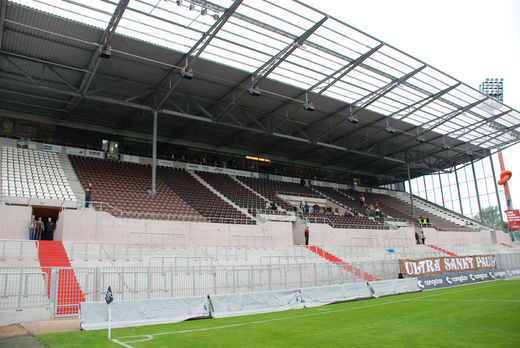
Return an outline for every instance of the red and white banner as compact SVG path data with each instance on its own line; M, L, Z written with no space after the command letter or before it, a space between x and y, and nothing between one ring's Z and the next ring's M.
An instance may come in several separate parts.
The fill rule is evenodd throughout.
M520 230L520 211L518 210L506 210L507 217L509 225L509 229L512 231L516 230Z
M470 255L472 256L448 257L441 257L425 258L413 260L409 259L400 259L399 262L400 272L406 277L414 277L435 274L443 274L449 272L457 272L477 270L495 269L497 267L495 255Z

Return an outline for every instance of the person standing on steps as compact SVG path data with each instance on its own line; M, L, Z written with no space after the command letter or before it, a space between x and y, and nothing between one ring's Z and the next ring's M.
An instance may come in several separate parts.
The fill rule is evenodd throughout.
M54 232L56 226L54 221L53 221L51 217L48 217L48 222L47 220L45 228L46 232L46 236L48 240L53 240L53 236Z
M88 208L89 206L89 205L91 198L91 193L90 188L87 188L85 194L85 208Z
M305 245L308 246L309 244L309 227L307 226L304 233L305 239Z
M38 240L42 240L44 229L44 224L42 220L42 217L39 217L37 222L36 223L36 228L35 239Z
M35 240L36 238L36 222L35 215L32 215L31 220L29 226L29 239L31 240Z

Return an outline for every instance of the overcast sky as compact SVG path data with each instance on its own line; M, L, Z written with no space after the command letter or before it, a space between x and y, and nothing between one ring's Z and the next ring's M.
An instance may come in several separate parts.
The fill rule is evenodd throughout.
M354 27L407 53L477 89L480 83L487 77L497 77L504 78L504 103L520 111L520 1L510 0L438 0L434 2L411 0L377 0L349 1L304 0L310 5ZM514 207L518 209L520 205L520 144L503 152L506 168L513 172L513 177L509 183ZM499 161L495 159L496 172L500 174Z

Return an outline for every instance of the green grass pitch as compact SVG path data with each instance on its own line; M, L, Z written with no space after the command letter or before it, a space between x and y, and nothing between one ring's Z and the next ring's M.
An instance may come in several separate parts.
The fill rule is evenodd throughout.
M337 304L320 307L248 316L191 321L169 324L118 329L112 330L112 337L119 342L107 340L107 330L46 334L39 336L49 347L311 347L514 347L520 347L520 280L488 282L432 291Z

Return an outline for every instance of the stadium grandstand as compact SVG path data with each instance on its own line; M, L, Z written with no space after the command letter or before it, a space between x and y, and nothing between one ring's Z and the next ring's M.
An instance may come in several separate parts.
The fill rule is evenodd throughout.
M403 272L399 260L482 255L492 255L496 272L520 267L520 246L501 228L486 226L459 210L418 197L409 182L424 176L472 168L499 150L520 143L520 112L402 51L298 0L278 2L253 0L173 1L147 0L0 0L0 88L1 150L0 305L1 323L78 316L80 304L102 301L109 285L117 302L245 293L394 280ZM48 226L30 240L31 215ZM310 229L309 245L305 245L305 228ZM496 181L487 192L497 193Z

